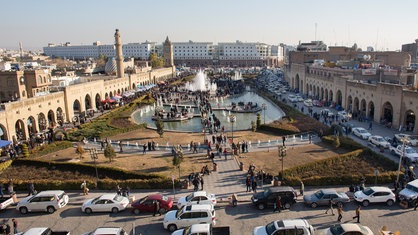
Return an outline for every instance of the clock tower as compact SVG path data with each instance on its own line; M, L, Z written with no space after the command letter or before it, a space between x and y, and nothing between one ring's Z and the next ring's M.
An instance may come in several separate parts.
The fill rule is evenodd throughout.
M166 67L172 67L174 66L173 51L173 46L171 42L167 35L167 37L163 45L163 49L164 61L165 62L164 65Z

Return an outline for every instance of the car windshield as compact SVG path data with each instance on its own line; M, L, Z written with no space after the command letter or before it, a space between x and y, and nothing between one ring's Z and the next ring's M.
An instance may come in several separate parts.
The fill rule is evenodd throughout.
M323 197L324 193L321 191L317 191L314 195L319 199Z
M92 203L94 203L100 199L100 197L96 197L98 198L94 198L92 201Z
M363 191L364 194L368 196L372 194L372 193L375 191L370 188L365 188Z
M376 141L380 142L384 142L385 141L382 137L378 137L377 139L376 137Z
M182 213L181 214L183 207L179 209L178 209L176 213L176 218L180 218L179 217Z
M141 204L145 202L148 198L148 196L140 199L139 199L138 203Z
M191 233L190 229L191 231L191 226L189 227L185 229L184 228L183 235L187 235Z
M265 189L263 193L263 195L266 199L270 193L270 189Z
M112 199L118 202L120 202L125 198L123 196L117 195Z
M333 235L340 235L344 233L344 231L342 227L340 226L342 225L337 225L330 227L330 230Z
M407 148L406 147L405 152L409 154L416 153L416 151L412 148Z
M270 223L265 226L267 234L270 235L274 232L275 232L276 228L275 229L274 221Z
M186 201L190 201L193 197L193 194L194 193L190 194L187 196L186 197Z
M418 193L418 188L410 184L408 184L407 183L406 188L410 190Z
M364 129L358 129L358 132L361 133L366 133L368 132Z

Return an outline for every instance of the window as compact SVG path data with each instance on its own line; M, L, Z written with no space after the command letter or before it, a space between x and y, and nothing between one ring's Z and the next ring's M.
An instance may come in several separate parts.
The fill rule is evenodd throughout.
M191 217L191 213L187 212L183 214L179 217L182 219L190 219Z

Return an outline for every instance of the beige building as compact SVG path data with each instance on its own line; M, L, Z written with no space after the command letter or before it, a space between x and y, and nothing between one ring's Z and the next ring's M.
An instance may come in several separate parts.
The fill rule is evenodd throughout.
M293 89L299 89L299 92L309 97L340 106L353 114L353 116L371 119L376 122L383 123L396 129L403 127L407 130L418 134L417 129L418 121L415 117L418 112L418 93L416 89L416 70L409 69L410 57L407 53L401 52L371 52L367 62L359 60L360 66L372 65L377 61L378 67L348 69L344 69L335 67L327 67L331 64L335 64L338 60L332 60L329 58L338 58L346 60L362 57L366 52L350 52L350 49L345 50L339 47L340 54L334 50L333 53L329 52L295 52L290 54L290 62L286 68L285 77ZM312 63L314 58L324 60L328 66ZM308 64L308 59L312 61Z

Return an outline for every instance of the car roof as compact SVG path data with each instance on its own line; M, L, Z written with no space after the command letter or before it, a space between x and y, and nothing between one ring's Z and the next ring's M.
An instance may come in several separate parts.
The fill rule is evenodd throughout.
M100 196L100 199L114 199L116 195L117 194L104 194Z
M211 225L212 224L195 224L190 227L191 228L190 230L190 234L195 234L202 233L202 234L208 231L210 231Z
M123 228L117 227L100 227L96 229L93 233L94 234L98 234L96 235L103 234L110 234L108 235L112 234L119 235L119 234L122 229Z
M279 186L275 187L271 187L269 188L271 192L275 192L288 191L294 191L294 189L292 187L288 186Z
M309 225L309 223L304 219L291 219L287 220L279 220L275 221L275 223L277 228L290 227L308 227Z
M51 195L59 195L66 192L62 191L63 190L48 190L46 191L42 191L37 194L36 195L36 196Z
M408 183L410 185L414 185L412 186L418 187L418 179L414 180Z
M334 189L321 189L321 191L325 194L329 194L336 193L338 192Z
M392 192L392 191L391 189L387 187L377 186L371 186L373 187L368 187L370 188L374 191L383 191Z
M162 195L160 194L150 194L152 195L148 195L147 198L147 199L154 200L161 200L162 199Z
M361 231L360 227L359 226L359 225L352 223L348 223L344 224L340 224L340 225L343 229L345 231Z
M208 195L206 191L197 191L193 193L193 196L207 196Z
M49 229L46 227L37 227L35 228L31 228L22 234L27 235L37 235L42 234L45 230Z
M214 208L212 204L196 204L192 205L186 206L182 209L185 211L203 210L213 210Z

